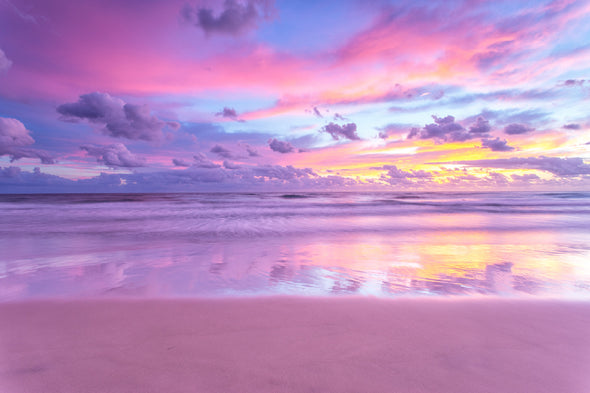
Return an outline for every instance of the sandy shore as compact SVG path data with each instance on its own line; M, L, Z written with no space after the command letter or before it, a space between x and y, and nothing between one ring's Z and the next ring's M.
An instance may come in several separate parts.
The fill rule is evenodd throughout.
M590 392L590 303L530 300L437 300L427 299L383 300L360 298L270 298L255 299L43 301L0 304L0 391L13 393L170 392L442 392L557 392Z

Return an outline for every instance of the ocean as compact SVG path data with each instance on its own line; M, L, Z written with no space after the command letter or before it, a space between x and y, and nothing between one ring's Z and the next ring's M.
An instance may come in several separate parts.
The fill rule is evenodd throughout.
M483 193L321 192L315 193L219 193L0 195L0 301L46 298L93 298L100 297L181 298L280 295L407 297L424 296L494 296L517 297L590 298L590 192L555 193L503 192Z

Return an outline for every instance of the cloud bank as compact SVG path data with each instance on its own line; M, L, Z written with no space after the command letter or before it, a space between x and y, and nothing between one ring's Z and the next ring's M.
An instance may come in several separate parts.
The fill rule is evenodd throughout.
M501 140L498 137L494 139L482 139L482 147L485 148L491 149L492 151L503 152L511 151L515 150L515 148L508 145L506 140Z
M576 157L564 158L539 156L541 157L526 157L520 158L516 157L503 159L486 159L478 160L458 161L453 163L458 164L481 167L511 169L534 169L546 171L558 176L566 177L584 175L590 175L590 164L586 164L582 158Z

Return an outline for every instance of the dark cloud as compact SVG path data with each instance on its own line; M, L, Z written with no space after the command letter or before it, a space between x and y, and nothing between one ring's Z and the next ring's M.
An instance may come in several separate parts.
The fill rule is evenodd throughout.
M22 158L37 158L44 164L53 164L56 162L54 157L49 153L43 150L29 148L25 148L11 149L7 151L0 148L0 155L9 155L11 158L11 163Z
M482 136L474 132L470 132L464 129L462 125L456 122L454 117L450 115L443 118L433 115L434 123L425 125L422 129L412 128L407 138L410 139L417 137L421 139L434 139L447 142L460 142Z
M214 153L221 157L226 158L234 158L232 152L225 148L220 145L216 145L212 148L211 148L210 152Z
M563 126L563 128L573 130L577 130L581 129L581 125L576 123L571 123Z
M581 79L578 80L574 79L569 79L564 82L564 85L568 87L581 86L585 83L585 80Z
M220 165L216 164L208 159L203 153L199 153L193 156L195 162L194 166L198 168L209 169L220 168Z
M187 167L191 166L191 163L186 161L182 159L176 159L176 158L172 160L174 166L181 167Z
M320 130L330 134L334 140L338 140L341 138L352 140L361 140L357 133L357 127L355 123L350 123L343 125L339 125L331 122L325 126Z
M106 146L92 145L84 145L80 146L81 149L86 151L90 156L96 157L98 162L110 167L122 167L124 168L139 167L145 166L145 160L131 153L126 147L126 146L120 143L117 143Z
M257 166L249 167L249 171L255 176L260 177L290 181L296 179L317 177L318 175L309 168L296 168L290 165L286 166L274 165L261 165Z
M260 156L257 150L248 145L247 144L246 148L249 157L258 157Z
M135 140L156 141L162 138L164 127L168 126L174 129L180 128L177 122L165 122L151 115L150 110L146 105L135 105L126 103L122 100L105 93L94 92L80 96L78 101L74 103L68 103L58 106L57 111L64 116L64 120L73 121L80 119L84 119L96 124L104 125L102 132L107 135Z
M0 117L0 156L7 155L14 161L23 158L39 158L43 164L51 164L55 162L51 155L43 150L39 150L27 147L31 145L35 142L26 128L18 119Z
M407 136L407 139L411 139L417 136L419 136L421 130L419 129L421 128L413 127L410 130L410 131Z
M271 138L273 139L268 140L268 142L270 149L276 152L283 153L290 153L295 151L295 148L291 143L277 140L278 139Z
M396 178L431 178L432 174L423 170L413 170L405 171L398 168L394 165L385 165L381 168L388 171L387 174L389 177Z
M416 179L420 182L429 181L433 177L432 174L423 170L413 170L405 171L396 167L395 165L384 165L383 167L371 168L374 169L383 170L387 170L387 172L381 176L381 180L388 183L392 185L408 185L415 184Z
M0 48L0 73L4 71L7 71L12 65L12 61L6 57L5 53Z
M338 113L335 113L333 117L335 121L345 121L346 119L345 117Z
M529 132L534 131L534 129L522 124L515 123L507 125L504 129L504 132L507 134L512 135L528 133Z
M227 169L234 170L239 169L240 167L240 165L238 165L229 161L225 160L223 162L223 167Z
M76 118L87 119L93 121L101 121L106 124L110 118L116 118L121 116L125 104L123 100L113 97L106 93L95 92L87 94L81 95L76 103L68 103L58 106L57 111L61 114L69 118Z
M181 11L181 15L185 21L194 25L200 28L207 34L221 34L238 35L249 30L256 28L259 22L265 19L269 19L274 12L274 2L270 0L247 0L243 1L229 0L224 0L222 9L216 14L215 10L199 5L194 6L185 5Z
M222 111L216 113L215 115L219 117L227 118L232 120L240 122L244 122L244 120L240 119L238 114L236 110L232 108L226 107L224 107Z
M539 156L541 157L535 157L499 159L491 159L463 161L452 162L455 164L459 164L480 167L511 169L534 169L546 171L558 176L566 177L571 176L587 175L590 174L590 165L584 163L583 159L578 157L566 158Z
M488 148L492 150L493 151L502 152L513 151L515 148L508 145L506 140L501 140L501 139L497 137L494 139L482 139L481 143L483 148Z
M527 182L533 181L537 181L541 180L539 176L535 174L527 174L519 175L517 174L513 174L509 176L511 177L513 181L524 182L529 183Z
M476 123L471 126L470 125L469 131L470 133L475 134L485 134L490 132L491 130L491 126L489 125L489 121L487 120L483 117L479 116L480 117L477 117Z
M317 107L314 106L313 109L313 113L318 117L323 118L323 116Z

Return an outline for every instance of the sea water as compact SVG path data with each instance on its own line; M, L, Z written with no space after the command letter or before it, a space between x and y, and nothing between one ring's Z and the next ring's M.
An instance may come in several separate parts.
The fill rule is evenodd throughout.
M383 297L410 296L482 296L590 298L590 193L528 193L523 192L497 193L373 193L339 192L335 193L236 193L0 195L0 300L18 300L34 298L139 297L203 297L269 295L364 295Z

